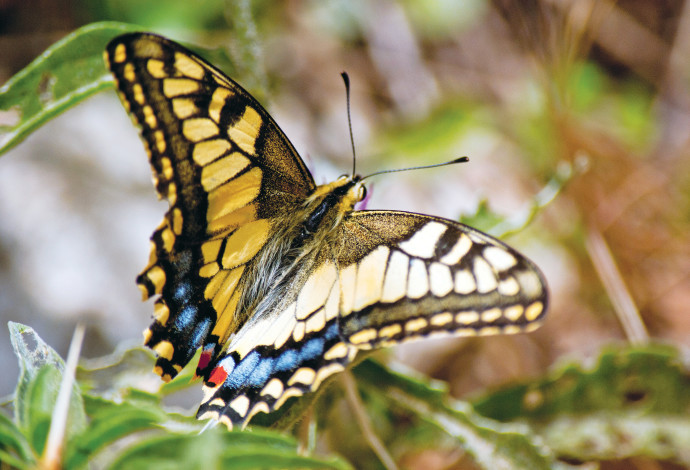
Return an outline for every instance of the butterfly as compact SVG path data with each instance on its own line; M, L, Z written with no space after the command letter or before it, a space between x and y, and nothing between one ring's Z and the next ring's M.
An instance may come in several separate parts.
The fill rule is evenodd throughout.
M221 421L229 428L246 425L255 414L279 409L289 398L315 391L326 378L345 369L360 352L438 333L466 336L515 333L536 330L547 311L547 291L543 276L533 263L507 245L466 225L438 217L397 211L353 210L366 194L361 176L344 176L328 184L316 185L302 158L266 110L238 84L198 56L168 39L145 32L119 35L108 44L104 58L114 76L121 100L139 128L152 165L154 185L160 197L168 200L169 209L151 237L150 262L136 280L146 299L155 296L153 324L144 332L145 344L158 355L154 371L166 381L173 379L201 348L196 374L204 380L204 396L196 417Z

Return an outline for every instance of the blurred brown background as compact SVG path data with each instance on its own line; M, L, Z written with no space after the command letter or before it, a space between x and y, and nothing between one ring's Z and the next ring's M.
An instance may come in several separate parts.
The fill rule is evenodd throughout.
M229 2L206 0L190 9L184 2L140 2L41 0L0 0L0 84L6 81L55 41L87 22L106 19L132 22L179 40L227 48L237 68L233 77L258 95L308 163L318 184L351 170L351 158L341 70L348 71L352 80L353 124L360 172L433 163L467 154L472 162L454 167L384 176L374 180L371 207L411 210L454 218L473 213L483 198L494 212L508 218L521 214L564 164L577 169L562 191L525 230L505 240L532 258L544 271L551 289L551 310L545 325L535 333L510 337L424 341L397 349L396 356L426 373L449 382L458 398L521 378L538 376L560 361L593 359L607 343L654 340L676 344L687 358L690 335L690 7L681 0L649 1L532 0L528 1L343 1ZM138 343L153 306L141 303L133 279L148 259L148 238L166 208L155 199L143 146L113 91L93 97L47 125L0 159L0 319L28 323L63 355L77 320L88 322L85 356L106 355L122 342ZM15 384L17 370L5 327L0 329L0 394L10 394Z

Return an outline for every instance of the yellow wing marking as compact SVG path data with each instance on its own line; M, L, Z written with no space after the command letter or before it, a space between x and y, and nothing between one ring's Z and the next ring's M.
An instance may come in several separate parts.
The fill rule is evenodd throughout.
M326 318L325 311L322 307L309 317L305 322L305 329L307 334L320 331L324 328L326 323Z
M537 319L541 314L543 310L543 305L540 301L536 301L527 307L525 311L525 318L529 321L533 321Z
M121 63L125 61L127 59L126 48L124 44L118 44L116 47L112 58L114 63Z
M497 280L493 270L486 260L480 257L476 257L474 260L473 270L474 276L476 280L477 290L480 293L486 293L495 290L497 287Z
M236 319L235 314L237 303L239 299L239 291L236 289L245 267L240 266L232 270L219 272L209 283L205 291L206 298L210 298L213 306L218 316L212 332L220 338L224 339L229 335L230 327Z
M409 320L405 323L405 330L407 334L413 334L423 329L427 326L427 320L422 317Z
M330 361L334 359L338 359L345 358L348 354L349 350L349 346L342 342L339 342L334 345L327 351L324 354L324 359Z
M281 348L292 335L294 329L297 323L295 316L296 302L292 302L274 323L271 327L275 332L275 337L272 344L277 349Z
M450 323L453 321L453 314L449 312L444 312L435 315L430 318L429 323L434 326L441 327Z
M308 385L312 384L316 376L316 372L312 368L306 367L301 367L294 372L292 376L288 379L287 383L288 387L297 383Z
M350 336L349 339L350 343L356 345L365 344L370 342L377 337L377 330L374 328L368 328L359 331Z
M168 341L161 341L152 348L156 352L158 356L169 360L172 359L173 351L174 353L174 348L172 344Z
M352 264L340 270L339 274L341 289L341 314L344 316L350 314L353 310L353 304L355 296L355 292L357 279L357 264Z
M174 234L179 236L182 232L183 228L183 216L181 211L177 206L171 211L172 219L172 230Z
M175 236L173 232L167 225L167 220L163 222L166 224L166 225L161 232L161 237L163 241L163 248L168 252L172 251L175 240ZM155 248L154 246L153 252L155 252Z
M163 131L159 129L157 129L154 133L155 146L159 153L163 154L167 149L167 145Z
M498 287L498 291L501 295L510 296L516 295L520 292L520 287L516 280L512 275L506 278L499 281Z
M252 163L249 159L238 153L234 153L229 156L215 161L209 164L202 169L201 182L204 189L208 192L210 192L231 179L241 171Z
M326 378L336 373L341 372L346 369L343 365L337 362L335 362L325 366L321 368L317 371L316 376L313 382L310 387L312 391L316 390ZM353 347L350 347L347 362L351 362L356 354L357 350Z
M413 299L418 299L426 295L429 289L429 281L425 264L421 259L416 258L411 260L407 288L407 296Z
M389 303L394 302L403 298L407 291L407 278L410 259L402 252L395 250L390 257L384 279L384 284L381 297L381 301Z
M162 79L168 77L168 75L165 71L165 64L163 61L156 59L149 59L147 62L147 70L152 77L158 79ZM118 45L119 48L122 45Z
M175 56L175 67L181 74L193 79L200 80L204 77L205 73L204 67L198 63L198 62L187 55L176 51Z
M159 266L153 266L147 273L147 278L151 281L155 288L154 292L157 294L161 293L166 281L166 276L164 270Z
M207 228L207 233L211 234L222 233L228 233L234 230L238 227L251 221L257 219L257 203L251 203L224 216L209 221Z
M241 226L227 238L225 249L222 259L222 268L229 269L245 263L255 256L264 245L271 234L271 225L268 219L259 219Z
M200 88L200 82L186 78L165 78L163 81L163 93L168 98L173 98L184 95L189 95L198 92ZM153 61L149 61L150 64Z
M153 109L148 105L144 105L142 109L144 114L144 120L147 125L152 129L156 129L158 123L153 111Z
M359 263L357 269L357 279L355 291L353 309L360 310L367 306L380 301L384 282L384 275L390 250L387 246L381 245L362 259Z
M211 99L208 109L208 114L216 123L220 123L220 115L222 110L225 105L227 99L234 95L233 92L223 87L218 87L214 92ZM257 131L258 133L258 126Z
M505 250L494 246L488 246L483 251L483 257L496 269L500 271L505 271L517 264L517 259L512 254Z
M230 142L225 139L214 139L197 143L194 147L192 156L195 162L199 165L203 167L227 153L231 148ZM229 156L228 158L234 158L241 155L238 152Z
M230 402L229 405L232 408L237 412L239 416L243 417L247 414L250 403L250 401L248 397L244 395L240 395Z
M205 242L201 245L201 250L203 259L205 264L207 264L217 261L218 257L223 240L221 239L212 239L212 240Z
M262 172L260 168L255 167L250 170L214 190L208 194L208 199L207 220L210 222L216 219L245 206L256 198L260 192L262 177Z
M439 261L445 264L450 265L454 265L458 264L461 260L469 251L472 246L472 242L469 237L465 234L461 234L460 236L450 251L442 257L441 257Z
M143 91L142 86L138 83L136 83L132 85L132 90L134 98L134 99L139 105L143 105L146 101L146 98Z
M427 259L433 257L437 242L447 229L447 226L435 221L432 221L425 224L422 228L415 232L411 238L399 244L400 248L411 256Z
M260 394L262 396L268 395L272 397L277 399L282 393L284 389L283 383L277 378L273 378L265 385Z
M132 63L126 63L124 69L123 74L125 79L129 82L133 82L136 78L136 74Z
M293 334L292 334L294 342L301 342L304 338L306 331L306 324L303 322L297 322L293 330Z
M466 311L457 313L455 318L457 323L464 325L470 325L478 322L480 317L478 313L474 311Z
M516 322L521 318L524 312L524 307L521 305L515 305L505 309L504 313L505 317L511 321Z
M209 138L218 135L219 131L218 127L211 119L205 118L190 118L182 122L182 132L185 137L192 142L198 142Z
M432 294L437 297L442 297L450 293L453 289L453 279L451 270L447 265L437 262L433 262L429 267L429 281Z
M297 300L296 317L299 320L303 320L325 304L334 285L337 275L336 266L330 261L326 261L317 268L308 278L301 290Z
M169 317L170 311L168 307L165 303L161 301L157 301L154 305L154 318L160 325L165 326L167 322Z
M193 100L189 98L182 97L180 98L176 98L172 100L172 106L174 114L180 119L185 119L200 112L199 109L195 104Z
M481 321L488 323L492 323L501 318L503 314L502 310L499 308L492 308L485 311L481 313Z
M255 142L258 136L262 122L262 118L256 110L250 107L246 107L245 111L241 119L235 124L229 127L227 131L229 137L246 153L251 154L255 154Z
M400 324L393 324L384 327L379 330L379 337L384 338L389 338L394 336L402 332L402 328Z
M475 280L471 273L467 270L459 270L455 272L454 279L454 291L459 294L467 295L475 291L477 287Z

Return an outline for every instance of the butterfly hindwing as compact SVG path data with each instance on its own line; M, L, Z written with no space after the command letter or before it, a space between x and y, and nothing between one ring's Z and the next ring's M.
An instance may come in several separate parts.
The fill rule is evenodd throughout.
M201 59L177 44L155 35L135 33L118 37L107 46L106 59L115 77L121 98L139 126L150 157L156 189L161 197L169 201L170 209L153 235L150 262L137 280L146 298L160 294L155 307L155 321L145 333L146 343L158 353L157 371L165 380L174 377L200 347L204 346L200 373L219 351L223 342L245 320L235 311L243 288L242 279L248 264L271 236L275 219L283 210L301 202L315 187L313 180L296 151L265 110L241 87Z
M542 275L533 264L510 247L474 229L453 221L419 214L389 211L356 211L348 214L339 229L335 244L324 247L304 276L294 284L295 296L278 312L249 322L240 332L214 371L198 416L219 419L229 426L244 425L258 412L268 412L278 408L290 397L316 390L327 377L344 369L361 350L390 345L437 333L465 336L515 333L536 330L546 310L547 298Z

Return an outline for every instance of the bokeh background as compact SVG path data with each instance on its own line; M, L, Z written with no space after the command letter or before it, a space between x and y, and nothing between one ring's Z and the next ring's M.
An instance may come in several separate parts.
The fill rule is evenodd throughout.
M222 49L229 58L227 72L259 98L299 150L320 184L350 171L352 163L341 70L349 72L352 84L352 121L359 173L435 163L467 154L470 164L381 176L371 180L369 207L415 211L457 219L463 215L489 227L496 217L517 226L534 204L543 205L527 228L504 239L534 260L544 271L552 294L547 323L533 334L507 337L423 341L395 349L396 358L432 376L449 382L453 395L461 398L520 379L539 376L563 361L588 362L610 343L661 341L677 346L687 360L690 336L690 7L683 0L592 0L268 1L0 0L0 85L56 41L83 24L103 20L131 22L174 39ZM0 159L0 320L27 323L64 355L76 322L88 324L83 355L93 357L110 353L120 344L138 344L153 307L142 303L134 279L148 258L148 238L166 209L155 197L143 145L113 90L98 94L49 123ZM0 329L0 396L12 393L18 371L5 326ZM488 204L489 215L473 217L483 200Z

